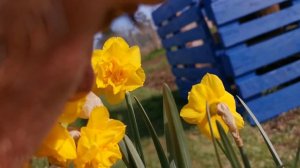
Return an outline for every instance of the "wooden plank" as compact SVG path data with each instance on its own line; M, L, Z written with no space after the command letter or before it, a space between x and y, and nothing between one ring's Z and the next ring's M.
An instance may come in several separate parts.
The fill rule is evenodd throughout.
M252 75L240 78L236 82L239 92L244 99L246 99L252 96L259 94L268 89L278 86L294 79L295 79L300 76L300 60L299 60L292 63L278 69L274 70L262 75Z
M194 81L184 80L177 78L176 81L176 85L178 86L180 93L180 97L184 98L182 99L187 99L188 95L188 93L191 89L193 85L199 83L200 79L198 81Z
M211 3L211 9L214 15L215 21L217 25L221 25L223 24L237 19L250 14L257 11L261 10L274 4L277 4L288 0L216 0Z
M169 48L173 46L183 46L188 42L201 39L204 40L208 39L207 38L207 35L205 29L204 31L203 26L200 26L200 25L195 28L190 30L189 31L176 34L173 36L169 38L165 39L162 40L162 43L165 48Z
M278 91L272 94L247 102L247 104L261 123L275 117L279 115L284 112L286 112L292 109L300 106L300 100L299 102L300 96L300 82L299 82L295 84ZM252 123L253 125L253 120Z
M203 20L200 9L196 6L194 6L187 11L185 12L181 15L173 19L166 25L158 28L157 32L161 38L165 38L165 36L171 33L179 32L182 27L190 23L195 22L199 22L203 23Z
M222 66L230 66L231 70L231 74L229 75L235 76L239 76L246 73L279 60L300 52L300 28L294 30L268 40L248 47L244 45L239 47L230 49L225 52L225 57L228 61L230 63Z
M213 55L211 47L207 44L204 44L203 46L191 48L187 48L181 49L177 51L173 52L174 51L167 51L167 56L168 60L171 65L184 64L206 63L213 63L214 61Z
M185 78L192 81L201 79L206 73L220 74L218 69L214 68L182 68L177 68L173 67L172 70L173 74L178 78L184 77Z
M223 43L225 47L229 47L246 40L256 37L260 35L271 31L277 29L281 27L300 20L300 4L296 4L294 5L281 11L247 22L243 24L239 24L238 22L228 25L226 25L220 28L219 29Z
M164 20L168 20L173 17L175 17L176 13L181 10L185 8L185 7L194 3L194 0L169 0L164 3L157 9L152 13L152 16L155 24L159 26Z

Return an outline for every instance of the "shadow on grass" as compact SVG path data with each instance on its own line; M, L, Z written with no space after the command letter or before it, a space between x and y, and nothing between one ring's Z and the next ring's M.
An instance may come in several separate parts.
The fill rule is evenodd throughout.
M152 124L158 135L162 135L164 134L163 115L163 99L162 95L156 95L158 96L153 96L147 99L140 101L148 115L149 119L151 120ZM136 104L134 104L134 108L136 116L136 118L139 130L141 137L148 137L149 135L148 131L143 121L142 116L138 113L138 109ZM129 125L128 117L126 112L128 108L124 109L120 108L121 109L116 109L111 111L111 117L117 119L121 120L127 125ZM178 108L179 113L180 109L188 102L186 100L182 99L179 95L178 91L172 91L173 95ZM183 121L182 121L184 128L188 128L188 125ZM121 114L120 111L124 111Z

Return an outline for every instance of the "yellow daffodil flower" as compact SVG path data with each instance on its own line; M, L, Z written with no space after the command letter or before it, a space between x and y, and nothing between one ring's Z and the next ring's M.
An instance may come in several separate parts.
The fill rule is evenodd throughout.
M57 123L54 126L48 135L44 140L37 153L37 156L42 157L48 157L50 163L56 165L64 167L68 166L67 165L68 161L75 159L77 155L76 152L76 148L74 140L70 135L68 131L62 125Z
M102 50L95 50L92 57L92 64L96 78L96 82L94 87L94 91L105 96L109 103L114 104L120 103L124 99L126 91L131 91L142 86L145 80L145 74L141 66L141 57L139 48L137 46L129 47L125 40L119 37L112 37L106 41L104 45Z
M125 126L122 122L115 120L109 118L109 114L106 108L104 106L100 107L96 107L92 112L90 118L86 127L81 127L81 136L78 141L77 150L77 154L78 156L75 162L76 167L83 168L90 168L97 167L106 168L110 167L118 160L122 158L122 156L118 144L123 138L125 134Z
M65 106L63 112L59 118L58 120L60 123L67 124L74 122L77 118L81 118L88 119L93 108L100 106L103 106L101 99L92 92L90 92L84 97L76 100L68 101Z
M234 97L229 93L225 89L222 82L216 75L210 74L206 74L203 78L199 84L194 85L189 93L188 100L188 104L183 107L179 115L187 122L193 124L197 124L200 131L208 137L211 138L211 135L209 125L206 114L206 103L208 104L211 117L211 122L214 135L218 140L220 137L216 124L216 120L220 122L226 132L228 132L229 128L228 125L228 121L225 121L226 117L222 116L218 111L218 104L226 105L231 113L229 117L232 116L233 120L232 122L236 125L237 129L243 128L244 124L243 119L240 114L236 112L236 107Z
M63 112L59 118L58 121L61 123L68 124L74 122L78 117L82 111L84 103L86 102L86 97L81 98L76 100L69 101L65 104Z

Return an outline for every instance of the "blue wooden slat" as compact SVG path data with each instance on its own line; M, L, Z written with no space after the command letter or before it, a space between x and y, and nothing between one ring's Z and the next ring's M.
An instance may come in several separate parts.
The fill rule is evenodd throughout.
M300 28L294 30L268 40L249 47L245 46L230 49L226 51L226 59L228 59L229 65L222 65L226 67L231 66L231 72L233 76L238 76L256 69L274 62L281 59L300 52Z
M199 22L203 23L203 19L201 15L199 14L201 13L200 9L196 6L194 6L187 11L185 12L181 15L175 18L166 25L162 27L159 27L157 31L160 37L163 38L167 35L171 33L177 32L184 26L190 23L195 22Z
M300 95L300 82L283 89L276 92L260 98L247 102L247 104L251 109L260 122L263 122L269 119L273 118L277 116L283 112L287 112L289 110L300 106L300 101L299 103Z
M225 24L223 23L229 22L247 15L265 8L271 6L271 5L283 2L288 0L216 0L211 3L211 9L214 15L215 21L218 25Z
M168 0L152 13L152 15L154 22L156 25L160 25L164 20L167 20L171 18L172 17L174 17L177 12L181 10L185 7L194 3L194 0Z
M193 80L192 81L201 79L206 73L208 73L219 74L219 73L218 69L214 68L210 68L208 67L206 68L172 68L172 71L173 73L177 78L184 77L189 80Z
M295 79L300 76L300 60L297 61L290 64L275 70L269 72L263 75L258 76L256 75L252 75L244 77L236 82L240 93L243 98L246 99L250 97L258 94L266 90L285 83L294 79Z
M173 52L171 51L167 51L167 56L168 60L171 65L184 64L206 63L213 63L214 61L211 48L208 44L204 44L203 46L191 48L187 48L181 49L177 51Z
M198 80L192 81L186 80L182 80L178 78L176 80L176 84L178 87L180 91L180 95L183 99L187 99L188 93L191 90L192 86L193 85L199 83L200 79Z
M186 32L181 33L181 32L169 38L162 40L162 43L165 48L169 48L173 46L183 46L188 42L200 39L205 40L207 39L207 34L204 33L207 33L203 30L203 26L197 26L197 27L193 29Z
M295 5L280 11L251 21L243 24L240 24L237 22L230 25L226 25L220 28L219 29L223 43L225 47L228 47L246 40L250 39L267 32L277 29L281 27L300 20L300 4L295 4Z

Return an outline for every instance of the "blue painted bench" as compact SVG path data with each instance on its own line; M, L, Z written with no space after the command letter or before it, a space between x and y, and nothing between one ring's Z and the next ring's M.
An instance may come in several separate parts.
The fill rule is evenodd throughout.
M157 31L161 39L163 45L167 52L167 58L172 69L172 71L176 78L176 83L180 91L180 96L186 98L189 91L192 85L199 82L204 74L208 72L218 74L220 74L216 64L213 47L213 42L205 23L204 17L201 13L201 9L196 1L190 0L170 0L159 7L159 9L153 12L153 19L158 28Z
M183 92L187 89L189 84L193 83L198 80L192 80L191 83L182 85L179 76L185 71L183 76L187 79L198 74L198 79L205 73L212 69L224 76L231 79L236 86L238 93L247 103L261 122L265 121L291 109L300 106L300 7L300 0L203 0L203 5L187 0L169 0L153 13L153 17L164 46L168 51L168 58L171 65L198 62L208 62L214 65L210 70L204 68L199 70L200 72L193 71L195 68L185 69L178 73L176 68L173 67L173 72L178 80L177 84L180 89L184 88ZM172 53L169 49L173 44L180 45L194 38L204 39L204 45L196 49L192 52L185 52L191 49L179 48L176 54ZM214 22L220 39L219 43L213 40L204 20L204 14ZM186 23L196 19L194 18L199 17L198 27L192 31L187 35L179 31L180 27ZM187 5L191 6L179 16L175 14ZM279 9L266 13L263 12L273 7ZM171 32L173 33L173 37L169 39L165 36Z
M216 0L212 1L206 1L206 9L216 25L222 42L224 53L218 56L222 57L222 63L224 67L227 67L226 71L226 75L234 79L240 95L246 100L248 104L260 121L265 121L300 105L300 84L299 80L300 74L300 29L298 25L300 22L300 0L295 0L291 1L283 0ZM280 6L281 10L277 10L262 16L257 16L262 9L270 8L275 5ZM252 15L252 19L248 17Z

